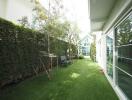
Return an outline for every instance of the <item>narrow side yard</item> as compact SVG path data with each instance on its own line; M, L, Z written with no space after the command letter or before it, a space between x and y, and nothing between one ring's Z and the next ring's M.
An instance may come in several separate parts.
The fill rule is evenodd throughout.
M90 60L86 59L82 60L75 60L74 63L66 67L62 67L58 69L54 69L52 72L52 79L50 80L49 81L45 74L41 74L32 78L26 80L14 86L7 88L3 91L0 91L0 100L118 100L117 96L116 95L111 87L108 82L106 78L99 70L99 69L98 65Z

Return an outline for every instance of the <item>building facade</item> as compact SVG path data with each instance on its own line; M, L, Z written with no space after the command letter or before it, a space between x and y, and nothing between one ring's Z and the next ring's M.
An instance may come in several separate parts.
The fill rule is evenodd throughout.
M0 17L13 22L17 23L18 19L20 19L24 16L28 17L29 21L30 22L32 18L32 11L34 7L35 4L32 2L30 1L32 0L0 0L0 8L1 6L0 13Z
M132 1L130 0L89 0L90 7L90 11L91 27L92 32L96 34L96 60L100 66L103 70L105 74L111 85L115 91L118 96L120 100L132 100L132 53Z
M79 41L79 50L78 51L79 55L88 56L90 55L90 46L92 41L92 37L89 35L85 36L84 38Z

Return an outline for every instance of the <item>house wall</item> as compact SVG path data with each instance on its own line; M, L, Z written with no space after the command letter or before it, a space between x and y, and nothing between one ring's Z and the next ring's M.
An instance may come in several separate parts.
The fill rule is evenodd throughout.
M104 37L106 37L105 33L104 35L102 31L100 32L95 33L96 35L96 60L100 66L105 72L106 69L106 38Z
M7 0L0 0L0 17L5 18L6 16L6 12L7 4Z
M87 50L87 56L89 56L90 52L90 46L92 42L92 37L90 36L88 36L84 37L81 41L80 39L78 51L78 55L83 55L84 51L83 53L84 48L83 50L84 47L86 52ZM86 56L85 54L84 56ZM85 45L86 44L88 45Z
M0 13L0 17L4 18L10 21L17 22L17 20L22 18L22 16L27 16L30 22L32 18L32 10L34 6L34 4L29 1L31 0L0 0L0 8L1 6Z
M125 8L129 8L128 5L129 7L132 3L131 2L130 4L131 0L118 0L117 4L116 5L113 9L113 11L112 11L108 20L104 27L102 32L97 32L97 35L95 32L96 36L96 60L99 64L101 66L105 66L103 67L105 70L106 66L106 62L105 57L106 59L105 55L106 57L106 34L108 34L110 30L112 30L120 18L121 17L124 15L121 13L126 12L127 12L127 9Z
M114 56L115 57L116 54L114 50L113 53L113 58L114 60L112 61L114 61L113 64L114 64L113 67L113 79L110 78L107 73L106 67L107 67L106 63L107 63L106 45L106 36L111 30L114 34L114 28L122 17L122 16L126 15L125 14L128 10L129 9L130 9L132 2L131 0L118 0L117 4L116 5L111 13L109 18L103 29L103 31L101 35L99 34L96 35L96 59L100 66L104 71L105 74L111 85L115 91L118 96L120 100L128 100L128 99L122 91L118 86L117 84L116 86L116 76L115 67L115 63L114 59L115 60Z
M99 64L102 68L101 59L100 61L101 57L101 41L102 31L98 32L93 34L96 34L96 60Z
M101 66L104 71L106 71L106 35L104 35L106 34L102 35L101 42L101 59L100 57L101 61Z

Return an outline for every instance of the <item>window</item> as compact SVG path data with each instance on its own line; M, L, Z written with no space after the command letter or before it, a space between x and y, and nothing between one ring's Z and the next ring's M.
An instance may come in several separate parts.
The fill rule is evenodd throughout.
M130 13L130 15L120 24L116 27L115 32L115 41L117 53L116 62L116 66L117 80L117 84L123 91L128 97L130 99L132 99L132 94L131 96L132 90L132 13Z
M84 43L84 46L88 46L88 44L86 43Z
M113 75L113 32L110 32L106 37L106 44L107 48L106 46L107 52L107 73L112 79Z

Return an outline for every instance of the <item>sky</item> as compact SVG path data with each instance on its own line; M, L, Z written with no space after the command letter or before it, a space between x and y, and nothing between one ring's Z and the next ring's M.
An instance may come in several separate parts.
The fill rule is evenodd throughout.
M80 28L81 32L79 35L81 39L82 38L90 32L90 24L88 9L88 0L62 0L64 8L63 7L64 11L64 14L66 18L72 22L73 22L77 23L79 28ZM40 2L47 10L48 8L48 4L49 0L40 0ZM52 4L52 0L50 0L51 2Z

